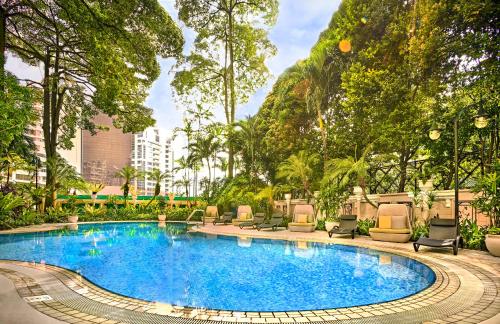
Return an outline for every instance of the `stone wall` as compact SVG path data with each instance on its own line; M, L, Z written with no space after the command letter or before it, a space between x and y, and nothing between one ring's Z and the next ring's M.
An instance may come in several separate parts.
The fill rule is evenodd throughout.
M404 203L408 205L411 213L411 217L416 217L417 221L423 221L430 217L434 217L438 215L441 218L453 218L454 212L454 190L431 191L435 196L435 200L430 209L428 208L427 199L428 187L422 184L420 197L415 198L412 193L398 193L384 194L368 195L368 198L377 205L381 203ZM462 218L468 218L477 221L477 224L483 226L490 224L490 219L473 208L471 204L475 196L470 190L460 190L459 197L460 206L459 211ZM355 190L355 194L350 197L346 204L351 213L357 215L359 219L375 218L377 209L367 202L359 190ZM288 208L293 214L293 207L297 204L303 204L308 202L305 200L292 200L288 203L284 200L275 201L275 207L287 213ZM318 218L325 217L319 213ZM310 202L314 205L314 199Z

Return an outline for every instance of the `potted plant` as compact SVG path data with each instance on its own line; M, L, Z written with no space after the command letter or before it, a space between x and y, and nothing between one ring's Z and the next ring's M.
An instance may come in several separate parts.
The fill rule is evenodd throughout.
M159 222L165 222L166 220L166 215L164 211L165 210L159 207L160 206L155 206L153 210L154 212L157 216Z
M490 253L491 254L495 256L500 257L500 228L498 227L493 227L489 228L487 233L485 237L485 243L487 248Z
M70 196L67 200L64 206L65 211L68 215L67 219L69 223L76 223L78 222L78 218L76 200L77 200L75 196Z
M325 219L325 230L328 232L332 230L335 226L339 226L340 217L336 214L332 215L328 215Z
M473 200L473 206L477 208L482 213L486 215L490 218L490 226L488 233L485 237L485 243L488 250L493 256L500 256L500 230L499 232L500 224L500 159L493 166L492 171L479 178L477 185L473 188L473 192L480 194Z
M349 196L349 192L344 187L335 185L330 181L328 183L324 183L319 193L317 200L317 210L322 212L326 215L325 220L325 227L326 231L330 231L334 226L339 226L340 214L343 205Z

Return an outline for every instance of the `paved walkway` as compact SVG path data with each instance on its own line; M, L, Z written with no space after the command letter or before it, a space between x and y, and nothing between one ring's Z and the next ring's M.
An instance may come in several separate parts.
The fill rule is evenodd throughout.
M58 267L22 262L0 261L0 323L57 323L61 321L71 323L162 323L189 324L213 322L274 323L305 323L312 322L345 323L479 323L484 321L489 324L500 323L500 258L495 258L484 252L461 249L458 256L453 256L451 251L432 250L422 247L419 253L414 252L410 243L404 244L372 241L369 237L343 238L328 238L326 232L294 233L286 230L272 231L243 230L231 225L209 225L193 229L211 235L235 235L248 242L254 237L297 241L302 245L309 241L353 245L372 248L415 258L431 267L436 274L436 282L429 288L413 296L390 302L367 306L313 311L261 313L257 312L236 312L189 308L157 303L152 303L117 295L96 286L75 273ZM38 226L35 230L44 230L44 226Z

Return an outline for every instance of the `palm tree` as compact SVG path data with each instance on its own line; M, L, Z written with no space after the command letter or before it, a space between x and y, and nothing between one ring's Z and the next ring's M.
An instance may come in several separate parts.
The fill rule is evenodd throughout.
M53 180L51 185L49 186L48 190L53 207L54 207L57 199L57 192L60 190L64 190L68 191L72 188L74 189L85 190L87 189L86 184L79 174L77 173L75 168L67 163L65 159L59 156L55 156L55 157L47 159L46 163L46 168L50 171L53 176Z
M311 187L313 179L314 171L315 166L319 163L319 155L316 153L309 153L303 150L302 150L295 154L291 155L288 159L284 161L279 165L277 175L278 178L284 178L291 182L299 182L301 185L304 192L308 197L312 197Z
M95 207L95 200L97 196L97 193L105 188L105 185L101 183L88 183L87 186L88 189L91 193L93 201L94 200L93 204Z
M222 151L224 147L223 138L224 140L224 131L225 127L222 123L217 122L209 124L206 128L206 131L210 134L214 136L215 140L214 145L214 151L212 155L213 178L215 181L216 176L217 160L221 158L217 154ZM226 172L227 166L226 164L225 167L222 171Z
M121 188L123 191L123 196L125 200L125 204L127 204L127 198L129 194L130 190L130 185L133 180L138 176L138 172L134 167L130 166L124 166L123 168L116 173L116 176L121 178L125 181Z
M228 163L227 158L219 156L217 156L217 159L214 164L215 167L222 171L226 174L227 172L228 167ZM215 177L215 171L214 173L214 179Z
M21 157L18 154L14 153L7 153L7 155L1 159L2 164L6 167L7 171L7 175L6 184L8 185L10 181L10 179L14 172L21 169L27 169L29 166L27 162Z
M208 188L210 188L211 180L211 160L213 160L213 156L217 151L220 145L216 137L212 134L208 133L206 137L198 136L192 146L191 158L198 161L202 161L205 160L207 164L208 171Z
M88 183L87 188L88 186L88 190L93 194L91 195L95 195L99 192L102 191L105 187L105 185L101 183Z
M259 145L259 139L257 135L256 129L257 123L257 119L247 115L246 119L239 121L236 125L239 129L239 137L242 142L243 150L243 156L247 156L245 163L248 167L248 171L250 183L254 184L254 180L258 177L257 170L256 149Z
M158 169L153 169L152 171L148 172L148 177L155 182L155 188L153 197L151 199L146 206L149 206L154 199L160 194L161 188L161 182L168 178L170 175L168 171L164 172L162 172Z
M367 160L367 156L372 149L372 145L368 145L358 160L355 152L355 157L350 156L343 159L332 159L326 163L325 172L323 182L328 181L337 180L340 187L346 187L355 176L357 185L362 188L362 195L369 204L377 208L377 205L372 202L367 196L367 191L366 193L368 171L370 166Z
M191 183L191 178L190 180L188 171L191 167L191 161L184 156L183 156L175 161L177 165L173 170L174 174L180 171L184 171L183 178L182 176L183 185L182 183L183 187L187 182L187 186L185 186L186 196L189 196L189 187ZM176 184L179 185L179 181L176 181Z
M318 45L307 60L301 62L286 72L290 75L292 80L298 81L294 92L303 100L305 101L307 109L317 115L318 127L320 131L322 140L323 161L326 162L327 158L327 131L324 119L324 111L328 108L329 88L332 82L332 69L335 65L328 63L328 48L331 45L325 42Z

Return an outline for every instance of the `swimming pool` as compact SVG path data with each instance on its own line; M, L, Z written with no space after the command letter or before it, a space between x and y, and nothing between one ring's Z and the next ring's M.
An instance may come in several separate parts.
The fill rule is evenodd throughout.
M150 301L155 301L183 306L240 311L281 311L325 309L373 304L403 298L425 289L435 281L435 274L429 267L413 259L369 249L340 245L206 235L199 233L188 233L185 224L168 224L164 227L156 223L105 223L79 225L76 231L64 230L24 234L0 235L0 259L42 262L59 266L78 272L97 285L119 294Z

